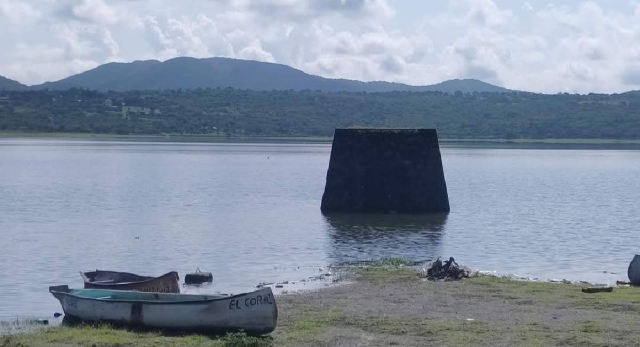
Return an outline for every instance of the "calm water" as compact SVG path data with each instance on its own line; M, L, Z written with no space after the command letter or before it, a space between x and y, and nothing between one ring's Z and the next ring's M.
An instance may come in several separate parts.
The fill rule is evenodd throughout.
M252 289L257 283L300 279L319 274L318 267L337 262L400 255L418 260L448 255L474 268L535 277L608 282L626 278L626 267L635 253L640 253L640 150L585 150L478 148L442 148L443 158L452 211L446 218L420 217L326 217L319 213L331 145L130 143L38 140L0 140L0 291L2 298L0 316L36 315L47 316L61 310L57 301L46 291L49 285L65 284L82 287L79 270L110 269L156 275L176 269L182 276L198 268L214 272L215 284L199 291L234 293Z

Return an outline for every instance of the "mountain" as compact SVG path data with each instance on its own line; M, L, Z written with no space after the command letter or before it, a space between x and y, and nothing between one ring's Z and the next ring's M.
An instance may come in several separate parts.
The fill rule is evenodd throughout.
M48 82L30 88L64 90L72 87L103 91L156 90L231 87L238 89L263 90L302 90L306 89L330 92L344 91L361 92L418 91L439 91L453 93L459 90L466 93L475 92L510 92L510 90L477 80L453 80L430 86L412 86L404 84L387 82L365 82L342 79L330 79L312 75L285 65L253 61L224 58L207 58L201 59L181 57L161 62L156 60L140 61L129 63L108 63L91 70L54 82Z
M9 79L2 76L0 76L0 91L4 90L9 91L13 91L26 90L28 87L14 80Z

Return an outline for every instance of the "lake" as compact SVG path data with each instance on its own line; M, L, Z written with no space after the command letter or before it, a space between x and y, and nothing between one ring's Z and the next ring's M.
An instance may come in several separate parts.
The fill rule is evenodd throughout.
M452 211L446 218L413 216L325 216L319 211L331 149L330 144L159 143L69 140L1 139L0 144L0 269L1 317L46 316L62 311L57 301L48 292L48 286L61 284L82 287L79 271L102 269L157 275L174 270L183 276L198 269L214 273L213 285L186 291L235 293L252 290L257 283L304 279L323 272L328 264L398 255L416 260L453 256L460 263L477 269L531 277L582 280L606 283L627 279L626 269L633 256L640 251L640 150L589 147L577 149L442 146L442 155Z

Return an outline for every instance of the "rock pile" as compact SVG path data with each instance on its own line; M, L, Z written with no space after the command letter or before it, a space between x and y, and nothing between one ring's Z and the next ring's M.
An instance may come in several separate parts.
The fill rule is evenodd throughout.
M439 258L421 270L417 275L421 278L425 278L431 281L451 281L462 280L460 279L471 277L473 273L467 266L460 266L456 263L454 258L450 257L448 261L441 261Z

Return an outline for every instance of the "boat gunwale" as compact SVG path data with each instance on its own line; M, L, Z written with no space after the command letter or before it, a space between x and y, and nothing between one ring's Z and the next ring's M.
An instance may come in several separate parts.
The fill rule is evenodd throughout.
M54 295L59 295L71 297L82 300L98 301L108 303L138 303L154 305L193 305L210 303L215 301L230 300L260 292L267 291L273 296L273 304L277 305L273 292L270 287L262 288L254 291L221 297L208 299L181 301L161 301L118 299L94 298L90 298L63 291L56 290L59 286L57 287L50 287L49 292ZM202 297L207 295L182 294L174 293L144 293L147 295L167 295L198 296ZM132 291L124 290L88 289L77 289L82 291L91 290L122 292L130 293ZM67 287L68 291L76 290ZM225 294L216 294L220 296Z

